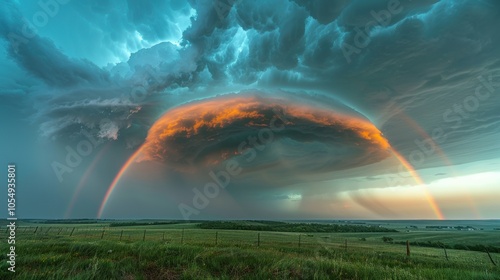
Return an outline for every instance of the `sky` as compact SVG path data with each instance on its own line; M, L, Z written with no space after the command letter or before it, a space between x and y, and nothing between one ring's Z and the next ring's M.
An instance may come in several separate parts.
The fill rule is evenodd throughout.
M19 218L61 219L66 218L142 219L500 219L500 39L500 2L493 0L373 0L272 0L226 0L100 1L55 0L27 1L5 0L0 5L0 176L7 179L7 164L15 164L17 177L16 210ZM7 208L6 199L0 199L0 208Z

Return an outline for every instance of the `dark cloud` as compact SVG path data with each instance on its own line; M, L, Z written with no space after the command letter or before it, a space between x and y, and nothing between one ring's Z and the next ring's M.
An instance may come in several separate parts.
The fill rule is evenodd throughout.
M351 0L342 0L338 1L320 0L313 1L301 0L295 0L298 4L306 8L312 18L316 19L319 23L323 24L327 24L331 22L337 18L342 12L344 8L350 4Z
M138 40L126 43L127 49L134 50L128 60L104 69L87 60L68 57L49 39L36 35L20 45L9 40L12 33L21 34L25 21L16 3L8 1L2 8L2 35L7 43L10 56L22 69L46 84L47 90L38 87L37 92L51 91L58 95L68 93L68 99L52 98L45 108L39 107L43 116L43 131L63 132L64 127L83 125L88 128L99 127L99 118L112 120L106 126L113 130L127 128L135 117L158 116L158 112L173 105L146 106L154 100L169 100L168 93L189 89L194 94L176 100L188 101L210 87L229 85L236 87L256 86L262 88L270 87L299 88L334 96L374 120L377 125L384 125L384 129L398 148L412 152L391 130L390 119L403 112L420 124L427 131L433 130L431 122L446 110L445 103L451 98L465 98L478 87L477 77L481 75L494 80L500 76L500 64L495 24L498 20L498 3L491 1L322 1L282 0L278 3L263 3L255 1L223 1L193 0L188 3L181 1L162 1L143 4L131 0L125 5L117 5L112 1L78 3L68 6L68 10L77 9L83 19L102 31L102 47L118 53L116 46L139 34L151 47L146 47ZM496 95L469 119L478 122L464 122L462 129L452 131L448 138L450 142L467 141L465 133L482 121L489 122L496 109ZM129 95L138 84L145 87L141 91L148 97L132 101ZM361 37L359 31L365 31L366 24L374 21L377 27ZM190 26L181 31L176 19L190 22ZM356 47L357 51L346 56L345 49L346 44ZM382 23L379 18L391 9L396 10ZM425 106L427 111L436 112L422 117L417 114ZM180 39L182 46L162 41ZM144 113L140 115L127 113L138 109ZM358 38L367 43L362 46L356 45ZM154 120L143 122L144 127L151 125ZM85 115L95 116L96 121L91 121ZM150 98L161 93L165 98ZM194 10L196 15L189 19Z
M101 85L109 80L108 73L99 68L89 61L83 60L72 60L65 55L48 39L38 36L32 26L28 25L14 5L8 1L0 10L1 14L4 15L0 29L0 33L4 40L8 41L8 50L11 58L15 61L30 74L44 81L47 85L57 87L68 87L83 84L95 86Z
M288 172L295 174L323 173L366 165L380 161L389 156L390 145L377 128L356 113L326 108L322 105L297 102L293 94L282 98L271 98L250 94L233 94L184 105L167 112L152 127L138 157L138 161L151 160L160 161L179 170L192 170L192 168L212 168L235 159L246 173L260 171L279 173Z
M9 58L18 64L18 66L42 83L25 90L25 93L33 93L38 112L35 116L35 122L39 123L41 135L56 138L75 136L86 130L103 139L116 140L118 136L133 135L130 130L139 129L141 136L162 110L163 106L153 106L150 104L158 98L154 95L165 87L164 83L171 86L182 73L190 71L191 65L187 59L190 51L185 51L182 63L178 50L170 43L161 43L133 54L128 61L120 64L107 71L84 59L69 58L48 39L39 36L31 28L32 36L26 37L22 30L28 26L14 3L2 7L2 13L6 15L1 31L6 43ZM118 133L129 128L128 132Z
M152 42L158 41L167 38L171 38L182 32L176 24L177 22L178 13L189 14L189 6L183 1L178 0L164 1L149 1L147 2L132 0L127 1L128 7L127 17L128 22L132 24L145 40ZM101 1L99 1L95 4L101 5Z
M350 29L354 27L359 27L363 28L371 22L378 21L379 24L387 22L386 26L393 25L410 16L417 14L425 13L432 9L434 4L440 2L440 0L423 0L419 1L405 0L378 0L370 1L354 0L344 7L338 19L339 25L344 26ZM311 1L315 3L319 1ZM445 0L441 2L447 2Z

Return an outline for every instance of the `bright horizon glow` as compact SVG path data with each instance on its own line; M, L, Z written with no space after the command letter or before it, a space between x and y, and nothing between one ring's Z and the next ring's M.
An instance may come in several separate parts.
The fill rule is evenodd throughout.
M480 213L474 213L468 206L468 198L465 194L469 195L476 201L480 200L482 203L479 208L484 210L495 207L500 196L500 190L497 186L500 181L500 172L485 172L455 177L444 178L425 184L412 186L408 185L400 185L392 187L373 188L367 189L343 192L342 196L346 198L354 196L361 195L368 197L395 212L403 210L404 213L414 213L415 219L428 219L423 216L418 216L418 204L428 199L430 193L432 193L433 197L440 205L444 205L444 212L450 213L448 219L497 219L498 217L485 216ZM479 187L477 182L482 182ZM463 216L467 214L471 214L468 216Z

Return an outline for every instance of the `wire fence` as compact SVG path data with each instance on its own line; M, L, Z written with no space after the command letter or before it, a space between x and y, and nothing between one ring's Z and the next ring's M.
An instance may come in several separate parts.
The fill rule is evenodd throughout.
M150 241L176 244L234 246L278 247L297 248L316 248L320 246L330 249L345 251L351 250L386 251L389 244L383 243L366 242L366 238L350 238L332 233L297 233L275 232L204 229L173 229L138 227L134 228L126 227L67 227L28 226L16 228L16 240L49 240L60 239L91 240L102 240L124 242L133 242ZM429 248L415 247L410 250L410 242L406 240L406 255L409 256L414 249L427 251L432 250L435 254L442 251L442 256L449 260L449 252L444 248ZM493 265L497 265L495 258L496 254L490 254L490 252L485 252ZM8 229L0 232L0 238L8 238ZM381 239L381 233L373 234L372 239ZM405 245L390 244L399 248Z
M94 227L90 228L80 227L43 227L45 226L31 227L18 227L16 231L16 236L21 239L38 240L68 237L79 239L109 240L114 241L161 241L169 243L192 244L206 244L208 243L218 245L226 244L253 245L257 246L272 245L294 246L298 247L307 246L318 245L318 243L337 243L341 246L345 246L345 240L342 238L336 238L331 234L314 234L271 232L243 231L232 230L194 229L158 229L144 228ZM7 229L0 234L1 235L8 235Z

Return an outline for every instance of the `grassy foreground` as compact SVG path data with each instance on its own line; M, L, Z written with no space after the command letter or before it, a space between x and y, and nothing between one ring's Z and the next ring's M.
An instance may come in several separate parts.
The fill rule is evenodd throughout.
M330 235L323 233L301 234L301 246L297 242L299 233L270 233L249 231L200 229L186 224L185 232L173 225L141 226L115 229L107 228L104 235L99 227L72 231L71 224L64 230L47 225L41 233L33 234L31 230L19 231L16 246L17 255L15 273L8 272L4 256L0 265L0 279L406 279L500 279L500 268L492 264L484 252L448 249L449 260L444 257L443 249L412 246L410 258L406 256L406 247L399 244L383 243L381 236L391 236L397 241L409 238L413 240L434 240L478 243L487 239L497 244L497 232L459 232L363 233L334 233ZM500 257L499 253L491 255L498 264ZM1 252L7 251L6 243L2 242ZM344 245L344 240L348 240L347 250ZM262 239L257 244L256 236Z
M16 279L500 279L500 270L487 265L462 262L444 262L439 257L425 256L408 257L387 252L362 251L344 252L323 247L313 248L260 248L245 246L230 246L163 244L150 241L133 243L106 241L54 240L41 243L36 241L28 242L19 247L19 259L17 265ZM3 280L11 278L6 265L2 263L0 276Z

